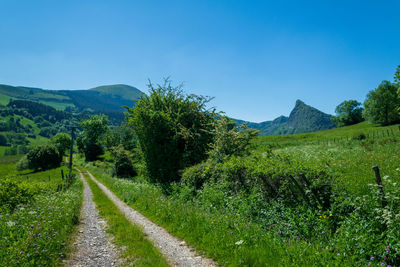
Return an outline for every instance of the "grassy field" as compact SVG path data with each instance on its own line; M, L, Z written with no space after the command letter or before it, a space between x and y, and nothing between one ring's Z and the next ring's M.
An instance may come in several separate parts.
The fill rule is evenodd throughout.
M145 178L125 179L112 178L109 163L97 162L85 165L102 182L128 204L167 229L222 265L233 266L372 266L397 266L400 262L400 190L397 185L400 181L400 136L397 125L389 127L382 127L362 123L357 125L313 133L288 136L259 137L252 143L253 149L250 155L233 159L221 164L212 175L222 180L212 183L207 183L196 192L182 184L175 184L169 194L165 194L161 188L147 182ZM333 180L319 181L330 186L330 205L313 207L300 202L296 205L287 204L288 200L282 199L269 199L257 190L253 192L229 190L226 183L236 179L246 179L269 173L278 177L287 174L297 175L299 171L308 171L309 178L314 177L317 183L319 174ZM381 195L371 166L379 166L385 192ZM208 175L209 169L214 165L205 165L202 175ZM289 183L285 189L294 190ZM278 165L268 167L269 163Z
M2 201L0 205L0 262L5 263L9 266L53 266L60 265L65 256L70 250L69 244L71 236L79 219L80 209L82 201L82 184L80 180L75 180L69 188L61 176L61 169L66 173L66 167L61 167L56 169L34 173L29 171L21 172L16 171L15 165L20 156L0 157L0 197ZM63 190L57 190L61 184L63 184Z
M0 93L0 105L4 105L5 107L9 102L11 98L12 100L12 97L5 95Z

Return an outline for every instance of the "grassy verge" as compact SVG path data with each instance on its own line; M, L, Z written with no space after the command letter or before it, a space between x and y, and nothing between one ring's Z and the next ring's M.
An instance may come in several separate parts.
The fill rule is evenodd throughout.
M136 266L168 266L165 260L160 253L145 236L141 230L136 226L131 224L112 202L92 180L88 177L87 181L93 193L93 197L101 216L107 220L108 226L108 232L115 236L114 241L118 246L122 247L122 246L126 247L122 256L128 260L128 262Z
M0 263L7 263L7 266L52 266L60 264L66 253L70 252L70 248L66 245L75 226L79 220L80 209L82 200L82 183L77 179L67 190L56 193L43 193L35 195L33 201L27 204L19 205L14 211L2 211L0 218Z

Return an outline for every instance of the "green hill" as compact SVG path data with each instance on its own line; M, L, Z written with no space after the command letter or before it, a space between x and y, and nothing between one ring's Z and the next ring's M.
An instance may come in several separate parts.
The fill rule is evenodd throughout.
M112 85L102 86L86 90L47 90L38 88L4 85L0 85L0 105L6 106L10 100L26 100L38 102L52 107L58 110L71 112L72 113L78 113L87 110L95 114L102 113L108 115L112 122L118 124L124 119L123 113L125 110L122 106L134 106L134 101L133 100L138 98L143 94L141 91L134 87L126 85Z
M122 84L118 84L116 85L109 85L101 86L89 89L90 90L99 92L107 94L116 95L129 100L138 99L143 93L138 89L134 87L127 85Z

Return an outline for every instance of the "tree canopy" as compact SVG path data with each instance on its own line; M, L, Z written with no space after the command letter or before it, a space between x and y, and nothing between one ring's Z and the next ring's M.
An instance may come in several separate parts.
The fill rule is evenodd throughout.
M344 101L337 106L335 110L336 116L332 118L332 121L339 127L351 125L358 123L362 121L363 121L361 103L355 100L346 100L348 101Z
M366 100L364 103L364 108L363 115L365 119L372 123L378 123L383 125L387 125L399 122L400 120L400 115L398 109L400 103L398 93L397 95L398 86L388 81L383 81L376 89L369 92Z
M150 95L142 95L134 108L127 108L128 123L132 124L136 134L150 180L163 184L180 179L180 173L184 168L200 162L206 158L209 145L212 141L213 137L212 132L215 114L214 111L206 110L206 104L210 99L205 97L193 95L186 95L182 92L181 87L173 87L169 80L165 80L164 84L155 86L149 83Z
M101 156L104 152L102 144L103 139L104 135L108 132L109 128L108 127L108 120L107 116L103 115L92 115L89 119L81 121L78 126L83 130L80 135L77 139L77 143L79 151L85 154L85 159L88 161L92 161L97 159L100 154Z

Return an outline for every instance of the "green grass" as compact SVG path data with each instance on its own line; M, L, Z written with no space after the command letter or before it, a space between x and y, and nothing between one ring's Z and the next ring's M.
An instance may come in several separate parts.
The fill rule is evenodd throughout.
M0 93L0 105L4 105L5 107L9 102L11 98L12 100L12 97L5 95Z
M88 178L87 181L93 193L93 197L101 216L107 220L108 226L108 232L112 234L114 237L113 241L120 247L124 246L126 248L124 251L122 256L131 264L135 266L169 266L161 254L152 244L149 240L147 240L143 232L136 226L130 223L122 213L117 208L113 203L102 191L95 182Z
M392 132L395 137L400 138L399 125L385 126L381 126L374 124L370 124L367 122L363 122L358 124L344 127L337 128L321 131L310 133L299 134L291 135L283 135L267 136L257 137L254 141L255 144L259 146L266 145L280 146L291 145L304 145L306 142L311 143L318 143L318 142L322 144L328 142L338 141L338 142L350 139L355 135L361 133L368 135L366 139L380 139L384 137L388 137L388 130L389 132L389 137L392 136Z
M3 182L7 180L15 183L20 188L26 189L32 197L28 203L24 204L19 204L15 210L8 210L1 206L0 225L0 266L11 266L56 266L61 265L65 256L72 249L68 246L72 234L79 219L80 209L82 201L82 182L79 180L75 180L70 187L66 188L62 191L56 192L57 185L62 182L59 172L63 167L42 172L30 173L20 173L16 171L15 166L18 156L0 157L0 181ZM18 197L9 192L14 199Z
M336 253L326 250L319 242L311 243L311 241L298 239L288 236L284 238L272 231L267 231L262 224L256 223L235 213L225 213L212 209L205 210L204 208L192 201L185 201L165 196L160 188L139 180L135 182L131 180L113 178L98 167L87 165L86 167L104 184L126 203L146 216L156 223L166 228L169 232L178 237L185 240L199 251L203 251L205 255L214 259L221 265L234 266L324 266L328 262L335 263L332 265L343 265L350 266L357 261L351 257L337 257Z
M41 103L52 107L58 110L64 111L66 107L74 107L75 105L71 103L60 102L44 101L40 101Z

